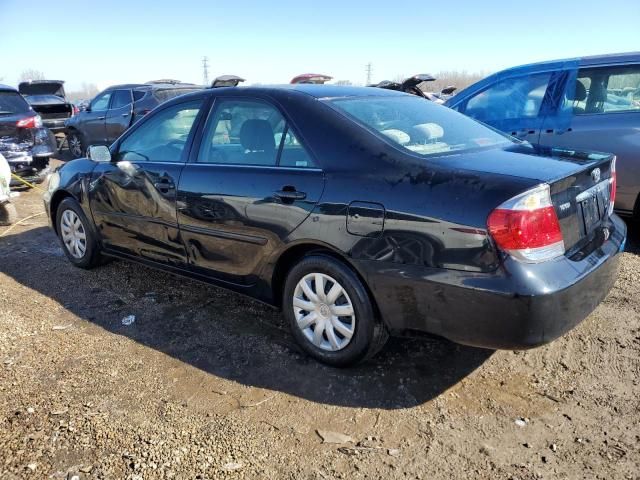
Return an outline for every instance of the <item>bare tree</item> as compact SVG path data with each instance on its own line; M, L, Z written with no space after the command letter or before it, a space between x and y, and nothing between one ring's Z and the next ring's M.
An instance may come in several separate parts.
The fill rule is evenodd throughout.
M337 80L335 83L335 85L339 85L350 86L354 84L349 80Z
M21 81L38 80L44 80L45 78L44 73L41 71L34 69L28 68L30 69L27 69L23 70L19 77L20 82Z

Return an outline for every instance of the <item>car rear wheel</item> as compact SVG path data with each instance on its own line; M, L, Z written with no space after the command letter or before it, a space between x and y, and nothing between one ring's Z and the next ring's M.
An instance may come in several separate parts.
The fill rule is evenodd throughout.
M338 367L349 366L372 356L380 350L388 338L387 330L377 314L367 290L356 274L338 260L324 255L312 255L305 258L292 268L287 277L283 297L283 310L294 337L304 351L321 362Z
M77 131L72 131L67 134L67 142L69 150L73 158L79 158L83 156L85 152L86 148L82 137Z
M66 256L76 266L82 268L89 269L98 265L101 259L97 240L90 223L84 214L79 204L73 198L66 198L60 204L57 210L56 221L56 229Z

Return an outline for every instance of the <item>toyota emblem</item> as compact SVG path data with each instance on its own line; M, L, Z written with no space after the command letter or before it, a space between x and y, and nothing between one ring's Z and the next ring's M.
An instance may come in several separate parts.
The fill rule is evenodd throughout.
M595 169L591 171L591 176L594 182L597 183L600 181L601 176L601 172L599 168L595 168Z

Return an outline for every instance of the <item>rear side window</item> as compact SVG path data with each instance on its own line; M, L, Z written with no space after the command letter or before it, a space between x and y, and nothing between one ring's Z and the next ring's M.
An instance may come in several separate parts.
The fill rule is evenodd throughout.
M460 111L473 118L488 123L495 121L511 119L534 118L538 116L552 73L542 73L505 79L497 82L468 100L465 107Z
M423 156L436 155L510 145L511 141L505 136L461 114L413 95L403 95L388 97L356 97L329 101L334 107L348 114L352 119L366 127L374 133L388 141L415 154Z
M195 92L201 90L196 88L174 88L170 89L159 89L154 91L154 97L161 103L170 99L189 93Z
M633 66L616 66L580 69L573 89L569 88L565 97L564 107L572 110L575 115L633 111L640 112L640 65Z
M6 91L0 91L0 115L9 115L26 113L30 113L30 107L24 98L16 92Z
M278 109L266 102L249 100L221 100L216 101L215 110L207 123L197 162L237 165L283 166L304 168L316 166Z
M133 94L134 101L138 101L142 99L146 94L146 92L145 91L135 90L134 89Z
M113 109L124 107L131 104L131 91L126 89L121 90L115 90L113 94L110 108Z
M159 112L126 137L119 147L117 157L119 161L141 162L145 161L158 162L183 162L182 156L185 146L201 105L201 100L174 105Z

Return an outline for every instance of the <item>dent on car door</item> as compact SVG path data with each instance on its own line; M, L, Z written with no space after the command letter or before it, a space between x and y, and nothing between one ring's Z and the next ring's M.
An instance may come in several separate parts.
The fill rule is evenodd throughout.
M618 188L616 199L616 210L628 213L633 212L640 192L640 136L637 132L640 127L640 65L626 65L586 67L574 72L563 96L562 103L556 115L545 119L540 142L542 146L584 150L590 150L613 153L617 156Z
M460 112L511 135L535 144L538 142L545 108L542 107L548 102L547 92L554 72L541 72L543 73L523 74L499 79L489 86L466 99L458 108Z
M99 164L94 171L89 194L92 213L101 235L104 247L114 251L143 257L147 259L179 266L186 265L186 254L178 233L176 213L176 188L189 151L202 100L198 99L168 106L147 119L114 146L112 162Z
M106 135L108 143L112 143L128 128L131 123L132 115L132 94L130 89L119 89L114 91L111 100L111 104L106 116L105 125Z
M259 100L218 99L204 129L199 151L192 156L193 161L185 167L179 184L178 201L178 219L191 270L239 285L249 285L255 282L257 273L265 260L271 257L273 252L281 247L286 238L310 213L320 198L324 185L323 173L282 114L275 106Z

